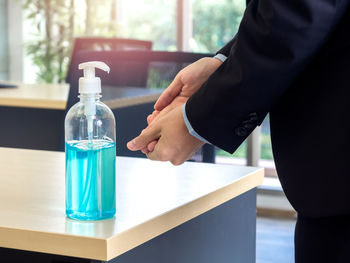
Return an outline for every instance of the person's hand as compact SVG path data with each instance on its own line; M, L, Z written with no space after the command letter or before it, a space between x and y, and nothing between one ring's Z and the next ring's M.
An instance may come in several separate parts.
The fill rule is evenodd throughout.
M186 102L189 98L192 95L198 90L209 77L222 63L221 61L215 58L209 57L199 59L199 60L191 64L180 71L166 90L160 96L155 104L153 113L147 117L147 122L149 127L153 121L169 112L176 107ZM145 154L147 154L153 150L157 142L156 140L151 142L141 150Z
M148 127L142 131L142 133L147 129L152 126L152 123L157 119L165 115L173 109L179 106L182 106L187 100L186 98L179 96L173 100L171 104L166 107L161 111L159 112L155 112L158 114L154 115L156 114L149 115L147 119L148 125ZM157 140L153 140L155 141L150 142L147 146L141 149L142 153L147 154L153 151L156 144L157 144ZM150 120L151 116L155 116L152 119L151 118Z
M222 63L221 61L215 58L211 57L205 57L191 64L180 71L169 86L161 95L156 102L154 106L155 111L147 117L148 125L164 110L164 114L177 107L179 103L183 103L187 101L203 84L217 69Z
M181 108L182 104L177 107L166 114L159 117L151 126L146 129L137 137L128 143L127 146L130 150L135 151L145 148L151 142L158 140L153 150L147 153L147 157L152 160L169 161L175 165L180 165L192 156L204 143L190 134L183 119Z

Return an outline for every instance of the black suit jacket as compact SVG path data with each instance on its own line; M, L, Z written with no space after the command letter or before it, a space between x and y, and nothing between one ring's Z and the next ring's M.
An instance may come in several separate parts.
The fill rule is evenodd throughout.
M350 162L350 102L350 19L349 0L252 0L247 6L237 36L218 52L228 56L227 60L189 100L186 106L186 114L195 131L213 144L232 153L263 120L270 111L271 134L275 163L284 190L291 203L298 212L305 216L327 216L345 214L350 214L350 172L347 167Z

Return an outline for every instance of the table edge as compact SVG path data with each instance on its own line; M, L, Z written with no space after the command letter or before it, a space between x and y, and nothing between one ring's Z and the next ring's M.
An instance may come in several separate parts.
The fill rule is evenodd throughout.
M142 223L115 236L107 238L100 238L67 234L47 232L15 228L5 228L0 226L0 236L6 237L6 242L0 238L0 247L10 248L38 252L98 260L110 260L162 234L204 213L262 184L264 177L264 168L255 168L255 170L250 172L227 185L158 216ZM35 241L35 242L22 241L24 234L27 239ZM131 158L129 157L118 157L121 158Z
M28 108L46 109L59 110L65 110L66 108L67 100L54 100L34 99L30 99L10 98L0 98L0 106L3 107L7 107Z
M135 96L123 98L118 98L110 100L103 101L106 105L112 109L116 109L125 107L141 105L142 104L151 103L156 101L159 97L161 93L158 93L154 94L139 96Z
M264 168L257 168L257 170L250 173L227 185L201 197L174 209L164 214L149 220L137 226L108 239L107 240L107 258L101 260L110 260L146 242L182 224L218 206L262 184L264 177ZM130 236L134 237L131 241ZM130 242L125 242L126 239Z

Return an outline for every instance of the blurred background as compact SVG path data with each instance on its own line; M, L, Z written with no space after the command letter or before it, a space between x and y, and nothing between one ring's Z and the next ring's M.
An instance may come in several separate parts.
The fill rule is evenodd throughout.
M173 0L101 0L97 1L87 0L56 0L52 1L44 0L0 0L0 28L3 33L0 42L0 79L6 80L19 81L26 83L60 83L65 82L75 37L84 37L130 38L150 41L153 43L152 50L169 51L186 51L200 53L215 53L236 34L246 5L245 0L185 0L181 1ZM268 117L262 125L259 150L260 159L258 165L266 167L268 176L276 176L273 163ZM233 162L243 165L247 163L247 147L245 142L233 155L217 150L217 162Z
M66 82L76 38L129 39L147 41L151 44L151 51L181 52L214 54L236 35L246 6L246 0L97 0L0 0L0 31L2 35L0 39L0 80L4 80L35 84L46 83L64 84ZM293 262L293 233L295 212L286 199L278 181L273 159L270 137L269 120L267 116L262 125L239 148L233 155L217 149L215 162L244 165L264 166L266 178L263 186L258 189L258 215L273 214L288 219L279 221L263 218L258 219L257 238L259 244L257 254L259 262ZM166 88L168 81L161 85L157 84L156 88ZM276 249L270 250L265 247L273 245Z
M246 5L246 0L97 0L0 0L0 70L0 81L6 81L37 85L44 83L63 85L69 80L69 74L75 76L75 82L70 82L71 91L78 77L73 71L76 66L72 61L79 38L83 43L90 39L109 41L110 39L140 41L148 46L148 50L163 56L176 52L185 52L194 56L213 55L237 34ZM258 217L257 236L257 262L293 262L293 230L295 222L295 212L286 199L279 183L273 160L270 137L269 120L268 115L261 127L256 129L250 137L239 148L233 155L217 149L214 162L241 165L253 165L265 168L265 182L258 190L258 215L264 217ZM15 119L11 127L7 121L8 130L0 129L0 134L11 137L16 147L18 135L13 135L13 131L18 128L17 117L12 118L8 116L23 116L24 112L33 119L37 118L38 111L34 109L17 109L3 104L0 108L0 118ZM143 107L126 108L116 110L116 114L124 124L125 132L121 136L127 137L131 128L135 128L131 120L137 117L144 120L153 107L153 102ZM47 117L46 129L56 129L56 145L62 142L62 131L49 123L57 115L62 119L70 102L68 98L67 107L55 112L40 110ZM163 73L148 70L147 89L165 89L174 76L162 82L158 81ZM113 51L109 45L105 47L97 45L92 50ZM69 98L77 98L75 94L69 94ZM132 69L131 76L137 69ZM32 131L25 134L36 134ZM31 130L30 123L27 128Z

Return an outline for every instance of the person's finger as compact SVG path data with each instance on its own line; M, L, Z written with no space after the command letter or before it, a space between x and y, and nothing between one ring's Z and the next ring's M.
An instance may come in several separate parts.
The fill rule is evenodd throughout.
M148 147L145 147L141 149L141 152L145 154L148 154L149 152L147 148ZM141 133L141 134L145 133L143 132L148 128L146 128L142 130Z
M148 152L146 154L150 152L154 151L156 145L158 141L159 140L156 140L152 141L152 142L148 144L147 148Z
M161 111L154 111L153 114L152 118L150 123L149 123L147 128L151 127L155 122L156 124L156 120L160 118L168 113L175 108L174 107L174 106L170 104L170 105L166 107Z
M127 143L127 146L129 150L134 151L140 150L147 147L148 144L153 141L159 138L160 136L160 130L159 126L155 125L153 127L149 127L148 129L143 130L141 134L137 137Z
M154 109L158 111L160 111L162 110L171 103L176 96L180 93L182 89L182 85L183 85L179 76L178 74L168 87L161 95L156 102L154 106Z
M160 139L155 146L153 151L151 151L147 154L147 158L151 159L149 160L168 161L175 157L175 150L173 147L169 147L169 146L165 141Z
M155 119L156 119L160 112L155 110L154 112L153 110L153 113L147 117L148 126L149 124L150 126Z
M147 121L148 125L152 122L153 118L153 114L151 114L147 116Z
M152 122L160 113L160 111L156 110L152 113L152 117L153 119Z
M149 152L148 147L141 149L141 152L144 154L148 154Z

